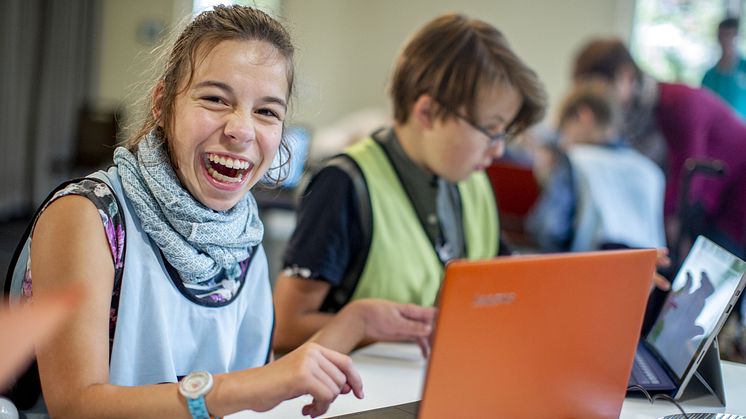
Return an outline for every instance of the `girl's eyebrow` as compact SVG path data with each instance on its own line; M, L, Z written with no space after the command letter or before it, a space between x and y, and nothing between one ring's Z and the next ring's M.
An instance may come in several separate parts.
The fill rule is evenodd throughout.
M283 109L287 109L287 105L286 101L281 98L273 96L266 96L261 98L261 102L275 103L283 107Z
M194 85L194 88L209 87L215 87L225 91L228 93L233 93L233 90L231 86L225 83L217 81L210 80L206 80L198 83Z
M206 80L195 84L194 87L196 89L204 87L214 87L222 90L229 94L235 94L231 86L223 82L211 80ZM283 107L283 109L287 109L287 104L285 100L279 97L271 96L265 96L260 99L261 102L268 103L275 103Z

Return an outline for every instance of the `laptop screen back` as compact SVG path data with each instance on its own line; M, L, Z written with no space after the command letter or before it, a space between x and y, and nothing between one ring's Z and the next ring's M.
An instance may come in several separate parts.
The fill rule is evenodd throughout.
M709 344L708 338L718 331L734 302L736 292L743 287L743 277L746 270L746 263L700 235L689 253L672 284L672 289L653 327L647 336L646 341L668 365L679 381L685 377L699 355Z
M459 261L448 264L440 297L438 317L420 413L421 419L463 417L544 417L615 418L619 415L625 394L657 254L654 250L625 250L554 255L506 257L483 261Z

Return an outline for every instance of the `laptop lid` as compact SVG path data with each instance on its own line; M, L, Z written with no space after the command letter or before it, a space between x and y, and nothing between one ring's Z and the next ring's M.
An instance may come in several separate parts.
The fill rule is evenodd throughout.
M657 319L644 341L647 347L665 366L678 388L675 398L679 396L696 372L699 364L732 310L746 283L746 263L703 236L699 236L684 261L672 284L672 288Z
M420 418L485 417L594 417L618 417L621 410L656 260L655 250L623 250L616 251L530 256L501 257L483 261L458 261L448 264L440 297L439 312L420 413Z

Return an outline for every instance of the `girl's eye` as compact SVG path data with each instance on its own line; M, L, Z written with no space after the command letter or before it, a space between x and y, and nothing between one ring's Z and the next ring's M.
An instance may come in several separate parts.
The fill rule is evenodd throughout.
M225 102L221 97L217 96L206 96L202 98L202 99L208 102L219 104L225 104Z
M262 108L257 111L257 112L262 115L271 117L280 120L281 118L279 114L271 109L267 108Z

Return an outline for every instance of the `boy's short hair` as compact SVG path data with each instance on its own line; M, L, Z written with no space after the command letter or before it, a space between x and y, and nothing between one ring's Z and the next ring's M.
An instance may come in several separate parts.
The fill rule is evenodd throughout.
M536 74L511 50L504 36L490 24L458 14L447 14L436 18L425 25L405 44L397 59L393 73L390 88L394 109L394 119L399 123L405 123L409 120L412 106L421 95L429 95L443 106L436 106L435 117L444 119L451 116L449 111L464 107L468 116L474 119L477 99L480 90L492 86L496 83L506 83L516 88L524 101L518 113L507 129L508 135L515 136L543 118L546 106L546 93Z
M718 30L734 30L738 31L739 29L739 19L735 17L727 17L720 22L718 26Z
M616 127L620 121L621 113L619 106L615 100L613 94L613 90L607 81L601 78L593 78L583 79L575 83L572 89L563 100L559 108L559 114L558 122L560 129L570 119L576 117L580 108L584 107L590 110L593 114L597 126L601 128Z

